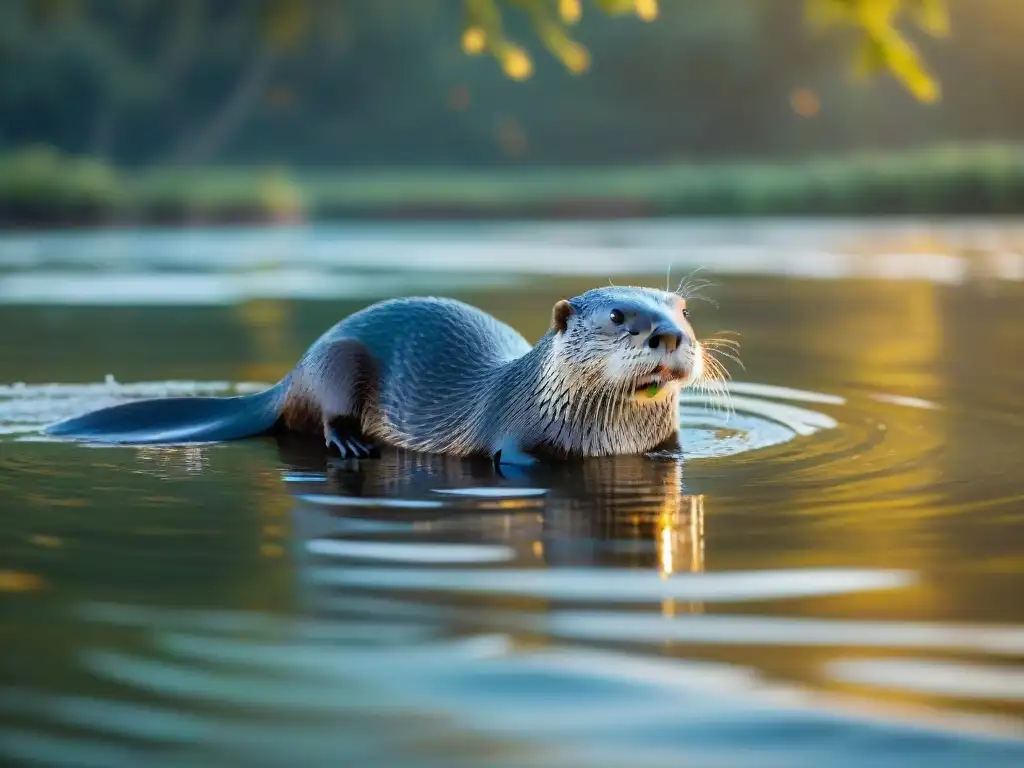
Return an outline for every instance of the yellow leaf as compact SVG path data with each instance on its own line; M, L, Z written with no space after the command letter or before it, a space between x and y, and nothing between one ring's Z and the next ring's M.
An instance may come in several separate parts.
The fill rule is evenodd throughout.
M894 18L898 9L899 0L848 0L854 2L854 14L860 25L872 35L881 35L892 29Z
M649 22L653 21L658 17L659 11L657 0L635 0L635 11L638 17L643 20Z
M482 29L478 27L469 27L465 29L462 38L462 45L463 49L467 54L474 55L481 53L484 49L486 44L486 36Z
M501 65L507 76L515 80L524 80L529 78L533 72L533 68L532 61L527 53L522 49L512 45L506 45L501 55Z
M504 41L500 11L493 0L465 0L466 29L478 29L483 36L484 42L494 50L501 46Z
M865 38L853 61L855 75L863 77L871 77L885 71L889 72L916 98L925 102L935 102L940 96L940 85L927 70L916 49L900 34L895 25L902 12L913 13L921 26L934 34L944 34L948 29L948 17L945 0L805 0L805 13L809 22L823 28L842 24L861 28Z
M583 46L573 43L563 51L561 57L564 64L571 72L578 74L586 71L590 65L590 55L588 50Z
M580 20L582 11L580 0L559 0L559 14L563 21L569 24L574 24Z
M530 13L532 22L539 37L546 47L573 73L580 73L589 68L590 62L589 52L581 45L570 38L549 9L547 2L546 1L523 3Z
M940 92L938 84L926 70L914 47L891 28L885 36L878 39L886 63L889 69L917 99L927 102L934 102L939 98Z

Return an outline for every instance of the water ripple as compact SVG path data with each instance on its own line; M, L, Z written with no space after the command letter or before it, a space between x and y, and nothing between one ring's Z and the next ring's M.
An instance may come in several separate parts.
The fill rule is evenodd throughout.
M980 653L1005 656L1024 655L1024 626L981 625L973 624L958 625L916 622L874 622L863 620L834 620L756 616L696 615L672 617L608 611L600 612L567 611L552 613L546 620L549 631L561 637L603 641L659 643L669 641L694 644L806 647L842 646Z
M517 498L541 496L549 492L545 489L518 487L514 488L510 487L479 487L471 488L434 489L435 493L458 496L477 498Z
M825 674L838 682L902 691L961 698L986 699L1010 702L1024 702L1024 670L1008 666L986 666L974 663L960 663L930 659L836 659L825 666ZM1018 632L1016 652L1008 655L1024 654L1024 626Z
M441 591L453 594L468 593L593 602L658 602L667 599L719 602L751 601L845 594L905 587L913 583L913 574L897 571L818 569L785 571L679 574L667 579L652 571L575 568L536 570L503 569L492 571L477 571L409 569L394 570L366 567L356 569L334 568L310 568L304 575L309 582L324 585L410 591Z
M0 760L70 766L327 765L662 766L666 765L913 768L1024 765L1021 665L1024 637L1019 595L1019 372L1003 354L1015 338L1012 311L1021 287L967 277L963 258L856 260L811 245L771 251L741 235L715 251L728 271L774 261L776 271L822 277L887 270L927 277L932 284L827 285L816 281L737 280L721 295L723 324L743 329L751 375L778 380L732 382L728 399L687 391L680 406L683 453L537 466L512 479L488 465L393 450L367 461L331 461L319 440L262 439L219 446L101 451L39 437L40 425L81 411L141 397L244 394L264 387L260 382L162 381L0 385L0 496L9 506L0 535L9 574L10 619L3 625L8 677L0 688ZM25 261L50 270L0 275L0 306L18 318L37 313L26 304L206 302L230 329L225 338L249 338L264 362L293 360L299 336L337 308L323 302L242 303L259 296L395 293L433 271L445 289L505 281L503 259L546 269L556 247L565 272L636 270L615 242L630 226L503 231L495 258L480 261L479 243L495 237L487 224L474 240L418 230L408 249L374 235L354 238L359 254L327 237L301 235L310 253L295 254L291 235L200 235L200 249L183 248L180 234L137 238L153 251L131 256L172 269L168 279L115 274L117 238L50 239ZM64 354L129 310L56 309L38 324ZM678 249L678 230L644 223L645 243L626 249L660 274ZM533 295L516 288L507 302L530 335L546 324ZM423 266L393 279L357 263L368 253ZM247 352L224 358L207 346L197 358L227 371L251 362ZM52 377L77 367L75 354L17 374ZM118 336L123 364L138 365L142 341ZM249 276L228 274L265 260L271 271ZM459 284L452 276L471 260L482 268ZM13 353L20 364L36 353L27 339ZM835 346L835 332L863 342ZM821 392L787 385L814 381ZM184 269L204 273L178 282Z
M303 494L296 497L300 501L320 506L331 507L360 508L371 509L378 508L385 509L439 509L444 507L443 502L434 500L420 499L355 497L348 497L320 494Z
M511 560L516 556L514 551L508 546L473 544L407 543L396 543L330 539L318 539L307 542L306 547L310 553L348 559L440 564L493 563Z

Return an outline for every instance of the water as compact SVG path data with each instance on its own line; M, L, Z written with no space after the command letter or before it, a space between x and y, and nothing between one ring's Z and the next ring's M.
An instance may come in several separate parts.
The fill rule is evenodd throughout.
M0 689L0 756L10 764L76 766L169 765L836 766L1024 765L1024 399L1024 365L1018 353L1024 295L1024 224L892 222L658 223L432 226L13 235L0 239L0 516L3 673ZM610 281L663 286L669 262L677 278L703 265L719 307L695 302L692 322L703 336L724 329L739 331L746 371L733 364L733 416L694 396L682 405L686 457L596 459L575 470L553 467L505 480L475 463L398 453L363 462L328 459L316 441L263 439L223 445L145 448L80 446L41 438L37 428L53 419L135 396L249 391L284 374L321 330L369 301L401 293L441 293L474 302L537 339L557 299Z

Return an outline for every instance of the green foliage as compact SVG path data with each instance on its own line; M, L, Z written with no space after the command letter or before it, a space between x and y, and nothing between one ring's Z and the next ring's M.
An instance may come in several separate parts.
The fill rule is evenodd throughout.
M948 0L805 0L807 20L814 26L825 29L845 26L856 29L861 39L853 67L859 75L866 77L889 71L919 100L931 102L939 98L940 88L911 42L899 29L907 19L926 34L944 38L949 32ZM503 7L526 13L540 41L570 72L581 73L590 67L590 54L584 46L569 35L569 27L578 23L583 13L582 0L463 0L464 16L463 49L470 54L488 53L496 58L507 75L514 79L527 79L533 72L532 59L524 48L508 39L504 31ZM278 50L290 50L300 45L317 16L313 0L265 0L259 7L266 42ZM635 16L646 21L655 21L660 11L658 0L591 0L599 12L614 16ZM74 0L30 0L31 13L40 21L54 23L74 17L79 3Z
M0 157L0 222L23 224L88 224L124 222L172 224L421 215L484 217L539 216L569 213L651 215L721 215L1024 214L1024 147L996 145L970 148L946 147L903 153L862 153L839 159L817 159L788 164L690 164L570 170L562 168L481 171L311 172L291 177L282 171L257 168L162 169L139 172L115 171L94 160L67 157L40 147Z
M670 216L715 215L771 216L775 215L1014 214L1024 213L1024 147L992 145L967 148L951 146L899 153L863 152L840 158L820 158L794 163L717 163L595 169L536 169L502 172L491 171L347 174L303 178L303 186L313 204L312 215L329 218L370 214L414 212L484 216L547 215L572 212L598 214L609 211L625 215L659 215Z
M909 18L922 31L935 37L946 37L949 33L949 18L945 0L806 0L807 18L814 25L823 29L846 26L859 31L860 43L854 65L856 73L862 77L870 77L886 71L891 72L918 100L932 102L938 99L941 93L939 85L927 69L916 48L900 31L900 23Z
M0 165L0 207L8 217L17 218L18 214L30 217L55 211L64 216L89 218L102 215L111 208L111 201L118 195L116 173L98 160L87 158L65 158L49 147L29 147L6 158Z
M299 189L282 172L275 170L217 170L199 173L178 169L165 169L132 174L116 170L96 159L65 156L48 147L31 147L6 155L0 155L0 221L27 224L76 224L129 221L180 223L193 221L288 220L301 216L304 206Z
M897 71L926 100L939 91L902 34L914 35L913 24L940 35L948 26L943 0L669 0L376 0L270 0L225 4L210 0L107 0L13 0L0 8L0 149L47 141L69 152L102 156L117 164L234 163L265 159L282 164L473 164L643 162L687 152L712 155L756 148L761 155L848 146L854 134L867 142L909 143L948 137L1017 137L1021 106L1012 97L1012 74L1024 60L1015 45L1024 27L1010 0L981 0L958 12L958 49L938 51L951 95L933 109L882 101L883 95L850 88L833 74L850 57L849 41L860 44L859 72ZM554 54L538 56L537 68L593 72L570 88L558 72L523 87L502 77L527 78L535 71L531 39ZM988 80L1005 95L985 100L971 92L970 80ZM463 49L499 59L501 68L463 57L459 41ZM805 16L829 34L812 36L800 22ZM813 99L813 109L804 110L792 97L799 91Z
M915 47L899 30L900 22L909 17L922 30L936 37L946 36L950 30L946 0L806 0L806 17L812 25L822 28L849 26L859 31L861 40L855 61L855 72L867 78L888 70L918 99L927 102L935 101L941 93L938 84L926 68ZM508 40L503 31L501 5L526 11L539 38L550 52L571 72L580 73L589 68L590 56L585 47L569 36L568 27L577 23L582 15L581 0L464 0L466 20L462 48L472 55L487 51L497 58L505 72L515 79L525 79L532 71L532 62L525 49ZM658 0L594 0L598 10L610 15L633 14L646 21L653 21L659 14Z

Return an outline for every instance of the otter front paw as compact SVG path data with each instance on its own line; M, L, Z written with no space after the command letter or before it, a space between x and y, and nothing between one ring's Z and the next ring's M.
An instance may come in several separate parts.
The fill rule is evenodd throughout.
M347 434L330 424L324 424L325 444L330 451L332 445L339 453L342 458L365 458L373 456L379 452L376 446L355 436Z

